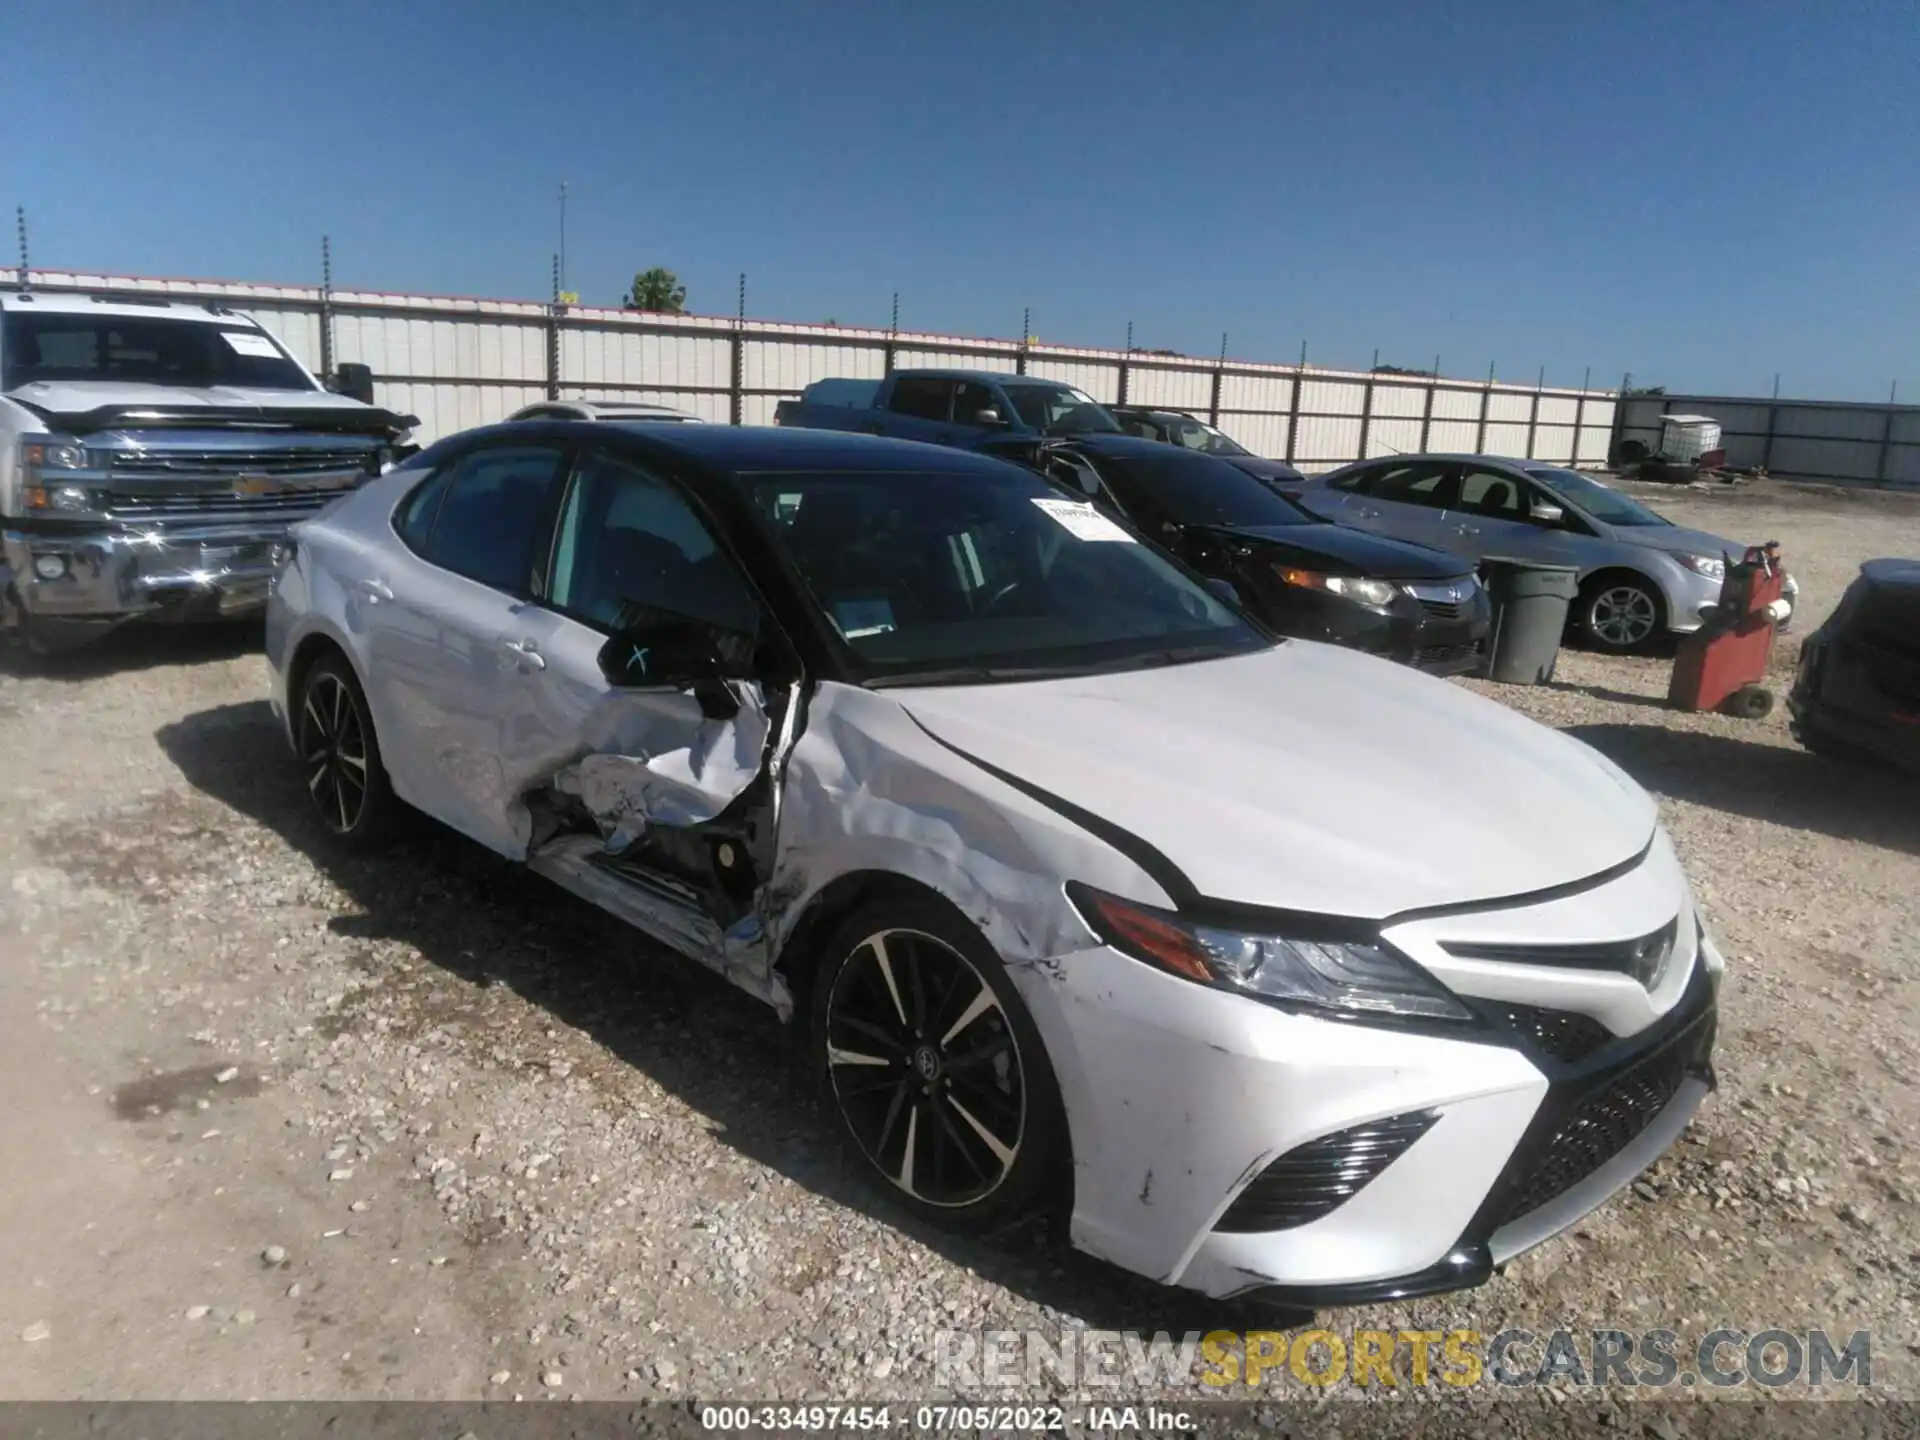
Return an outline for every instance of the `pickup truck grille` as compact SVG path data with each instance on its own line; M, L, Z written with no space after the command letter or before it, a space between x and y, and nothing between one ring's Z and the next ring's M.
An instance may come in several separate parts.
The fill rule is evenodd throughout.
M171 493L107 491L107 509L116 518L177 517L239 515L295 515L316 510L350 486L336 486L288 489L252 494L204 490L175 491Z
M204 451L171 450L117 453L112 460L111 473L115 478L175 479L225 477L265 477L319 480L347 473L365 473L375 450L357 446L283 449L254 452L224 450Z
M299 516L318 509L334 496L369 479L378 451L364 446L302 447L254 451L165 449L115 454L107 471L106 504L109 514L122 519L244 516Z

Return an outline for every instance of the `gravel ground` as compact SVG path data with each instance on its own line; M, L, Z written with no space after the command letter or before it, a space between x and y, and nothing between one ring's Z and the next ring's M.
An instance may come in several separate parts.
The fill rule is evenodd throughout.
M1300 1320L1168 1293L1071 1254L1043 1222L988 1240L947 1239L892 1210L838 1157L827 1115L804 1096L788 1036L759 1005L539 881L432 827L377 861L339 859L313 826L267 709L256 633L129 633L81 659L0 673L0 791L12 822L0 835L0 977L0 1226L18 1263L0 1268L0 1397L482 1397L925 1398L938 1330L1213 1330ZM1689 1340L1717 1326L1873 1331L1873 1383L1884 1396L1919 1392L1915 1009L1920 959L1920 813L1913 784L1801 753L1784 726L1664 710L1667 663L1567 653L1553 685L1525 691L1471 684L1604 750L1655 791L1731 965L1723 1005L1719 1097L1643 1183L1477 1292L1321 1318L1355 1329L1672 1328ZM1767 485L1653 494L1677 521L1780 541L1803 586L1803 634L1830 608L1861 558L1920 551L1920 499ZM1784 690L1795 646L1787 636L1775 660Z

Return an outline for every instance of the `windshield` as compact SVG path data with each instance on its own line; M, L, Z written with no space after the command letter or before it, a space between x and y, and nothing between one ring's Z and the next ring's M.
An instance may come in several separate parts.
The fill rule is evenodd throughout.
M757 511L788 554L818 606L853 653L868 683L938 683L1122 670L1250 652L1272 644L1202 585L1090 506L1028 472L1008 468L1004 474L873 473L748 475L741 478Z
M1317 523L1314 518L1266 485L1223 460L1163 449L1150 456L1094 456L1098 468L1125 510L1153 524L1167 522L1190 526L1287 526Z
M1043 433L1120 433L1121 428L1103 406L1082 391L1065 385L1003 382L1001 386L1009 402L1024 422Z
M314 390L311 380L261 331L253 326L156 317L13 311L6 315L0 359L5 365L0 385L9 389L36 382L112 381L189 388L227 386L296 391Z
M1533 478L1573 502L1593 518L1607 524L1624 527L1641 526L1665 526L1673 523L1631 499L1575 471L1555 467L1530 469L1526 472Z
M1188 449L1215 456L1249 456L1251 452L1211 425L1183 416L1168 416L1163 420L1173 440Z

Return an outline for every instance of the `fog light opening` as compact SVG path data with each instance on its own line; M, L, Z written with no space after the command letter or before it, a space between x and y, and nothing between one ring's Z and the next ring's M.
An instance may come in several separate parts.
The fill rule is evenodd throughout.
M45 554L34 557L33 568L36 576L42 580L55 581L65 577L68 571L68 563L65 556L56 554Z

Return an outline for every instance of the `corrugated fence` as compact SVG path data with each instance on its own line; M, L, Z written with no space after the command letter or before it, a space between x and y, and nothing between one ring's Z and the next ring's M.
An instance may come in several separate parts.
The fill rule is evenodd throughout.
M936 366L1020 372L1076 384L1099 401L1181 409L1209 419L1253 451L1318 471L1359 458L1425 450L1489 452L1594 466L1606 461L1615 421L1615 392L1180 357L913 333L495 301L216 281L148 279L35 270L36 289L198 300L250 311L316 373L353 361L371 367L380 403L419 416L423 440L504 418L519 407L547 398L618 399L672 404L719 423L768 424L778 403L818 378L879 378L893 368Z
M1729 466L1742 469L1763 468L1776 475L1892 485L1920 485L1920 406L1910 406L1687 395L1631 396L1621 404L1621 440L1636 440L1657 452L1663 415L1701 414L1720 422Z

